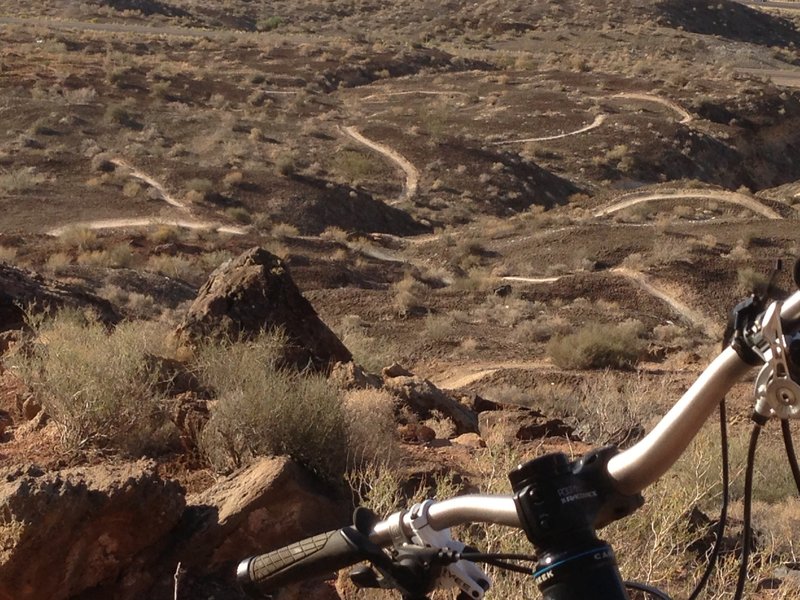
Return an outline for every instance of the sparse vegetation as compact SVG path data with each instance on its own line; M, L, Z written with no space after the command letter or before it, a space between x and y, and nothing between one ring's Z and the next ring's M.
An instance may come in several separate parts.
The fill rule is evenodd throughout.
M620 324L588 324L574 333L551 339L547 347L548 355L558 366L569 369L629 368L636 364L641 357L643 350L643 343L639 336L641 324L628 322Z
M345 471L348 451L347 426L340 396L322 376L293 373L279 368L277 363L285 338L281 332L268 332L251 342L231 342L221 345L207 345L198 351L197 368L203 381L215 391L217 401L202 436L202 447L209 460L218 470L227 471L242 464L253 456L267 454L286 454L330 481L337 481Z
M149 357L161 348L161 328L137 324L122 324L109 333L104 326L80 314L66 311L35 325L35 336L28 352L15 354L11 360L17 372L35 392L50 416L59 424L66 447L71 450L107 449L135 457L165 451L174 441L174 429L162 410L159 374L150 368Z
M9 194L26 192L35 188L39 185L46 181L45 175L36 172L33 168L22 168L10 171L4 171L0 168L0 194Z

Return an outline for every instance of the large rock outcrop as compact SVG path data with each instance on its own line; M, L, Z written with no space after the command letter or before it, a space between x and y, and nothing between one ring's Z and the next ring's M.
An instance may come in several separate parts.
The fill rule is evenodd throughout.
M215 270L199 292L187 315L175 333L181 342L190 346L208 338L235 339L252 337L262 331L277 328L283 329L289 338L284 351L284 363L301 368L310 367L319 371L327 371L337 362L352 361L352 355L331 330L321 321L311 305L300 293L283 261L261 248L253 248Z
M348 520L348 508L319 489L319 483L287 457L264 458L222 480L204 492L187 497L179 483L160 478L154 463L147 461L45 472L35 466L0 470L0 600L60 600L68 598L134 600L139 598L173 600L176 587L174 573L180 572L179 599L216 597L220 600L240 600L244 597L233 580L237 562L251 555L266 552L320 532L343 526ZM316 593L325 588L309 587Z
M178 553L178 559L189 568L198 568L209 571L258 553L264 553L306 537L347 524L348 510L320 492L320 484L287 457L274 457L261 459L244 469L219 482L204 492L187 498L188 506L182 527L188 534Z
M104 465L46 473L34 467L9 469L0 472L0 580L0 600L57 600L73 597L89 589L118 588L121 577L144 553L154 554L164 544L168 534L180 520L185 504L183 488L176 482L162 480L155 472L154 463L142 461L116 466ZM115 592L106 597L127 597Z

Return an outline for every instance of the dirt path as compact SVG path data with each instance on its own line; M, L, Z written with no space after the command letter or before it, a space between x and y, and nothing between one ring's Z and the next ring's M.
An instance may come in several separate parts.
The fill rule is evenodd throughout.
M504 369L519 369L530 370L548 368L552 368L551 364L546 361L541 360L537 361L518 361L486 362L458 365L440 373L426 377L440 389L455 389L469 385Z
M542 283L553 283L561 279L561 276L545 277L533 277L506 276L501 278L504 281L523 283L541 284Z
M459 91L446 91L424 90L412 90L410 91L388 92L378 92L361 98L361 101L371 101L380 98L384 98L396 96L415 95L449 96L458 95L468 97L469 94Z
M652 102L660 104L672 110L682 117L680 123L686 124L694 120L694 116L675 102L657 95L642 93L620 93L610 97L613 98L624 98L648 102Z
M418 188L419 178L419 170L403 156L391 148L382 144L371 140L362 135L354 126L343 127L342 130L347 136L387 158L403 171L405 178L403 191L398 199L387 203L390 205L395 205L410 199L416 194Z
M175 198L168 193L161 183L160 183L146 174L140 171L122 159L116 158L109 161L113 164L128 171L128 175L134 178L142 181L154 189L164 201L173 206L187 212L190 212L190 207Z
M764 77L770 79L775 85L796 88L800 88L800 70L796 69L779 69L757 68L736 68L738 72L760 77Z
M232 226L226 226L212 222L180 220L165 218L151 217L149 218L131 218L109 219L70 223L47 231L47 235L54 236L60 236L70 229L77 228L85 228L95 230L148 227L153 226L166 226L197 230L214 230L221 233L236 235L246 235L250 229Z
M672 199L676 200L695 199L715 200L739 205L767 218L777 220L782 219L781 215L749 196L735 192L715 190L695 190L685 189L651 193L638 192L624 196L613 203L594 212L593 217L602 217L638 204L651 201Z
M587 132L599 127L605 122L607 115L601 114L596 117L592 123L579 129L569 132L550 136L526 138L498 142L494 142L493 145L503 145L519 143L548 141L565 138Z
M609 272L626 278L651 295L665 302L682 317L694 326L702 331L712 339L721 339L722 331L718 324L707 316L693 309L676 298L686 296L681 290L670 290L654 284L642 273L623 267L616 267Z

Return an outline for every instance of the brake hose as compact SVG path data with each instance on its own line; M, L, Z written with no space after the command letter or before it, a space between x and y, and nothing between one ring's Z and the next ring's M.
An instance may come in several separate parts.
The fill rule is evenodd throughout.
M781 419L781 426L784 444L792 473L799 495L800 493L800 468L796 456L790 426L788 419Z
M736 590L733 600L741 600L747 576L752 533L751 515L752 511L752 494L755 456L759 435L766 419L754 413L753 418L755 423L751 434L747 457L745 480L743 518L744 524L742 553Z
M706 586L721 553L722 543L726 526L729 503L729 451L727 427L726 403L724 397L719 406L720 427L722 486L722 500L719 519L716 528L716 537L714 546L708 560L705 571L687 600L695 600Z

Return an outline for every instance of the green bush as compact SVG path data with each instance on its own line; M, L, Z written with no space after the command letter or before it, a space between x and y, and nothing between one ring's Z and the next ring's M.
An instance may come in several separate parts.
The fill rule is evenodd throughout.
M348 445L347 427L338 390L330 385L324 377L285 370L278 367L278 359L286 340L282 332L263 333L253 341L239 341L205 346L199 349L196 358L197 372L204 384L213 389L216 397L210 419L201 436L201 450L216 469L223 471L238 467L257 455L287 455L325 479L333 481L340 479L346 468Z
M568 369L615 368L629 368L637 363L643 352L643 343L639 336L640 324L628 322L620 324L602 324L594 323L586 326L574 333L561 337L552 338L547 347L547 353L557 366Z
M109 333L103 325L87 319L77 312L65 311L34 326L36 335L25 351L17 353L10 359L16 371L39 398L46 412L63 430L63 439L67 447L74 450L89 447L98 447L136 457L156 453L169 447L174 439L175 428L161 410L162 394L159 390L158 374L148 367L153 352L157 351L160 340L159 326L125 322Z

